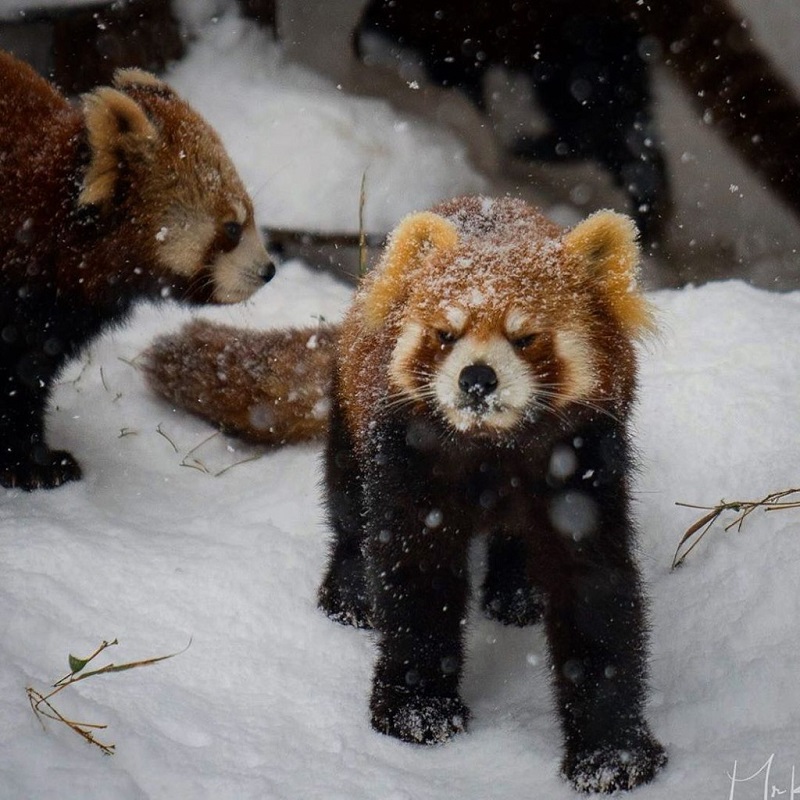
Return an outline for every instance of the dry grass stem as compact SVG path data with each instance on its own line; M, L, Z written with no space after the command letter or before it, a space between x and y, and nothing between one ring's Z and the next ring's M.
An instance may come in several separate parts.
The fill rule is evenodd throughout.
M106 392L110 394L112 393L112 390L110 389L105 377L103 367L100 367L100 372L101 382ZM117 402L123 396L122 392L117 392L113 398L111 402Z
M366 196L366 169L362 174L360 187L358 217L359 231L359 277L363 277L366 273L367 267L366 233L364 226L364 211Z
M185 454L184 459L185 460L187 459L200 449L208 442L220 435L220 431L216 431L205 438L198 444L193 447Z
M722 514L728 511L735 512L737 516L723 528L726 532L735 527L740 532L746 518L759 507L767 511L774 511L800 508L800 499L784 500L792 495L800 494L800 488L793 488L772 493L759 500L731 501L722 501L714 507L677 502L676 505L681 507L702 510L707 512L694 522L684 533L676 549L671 568L674 569L679 566L702 539ZM689 545L681 552L686 544Z
M258 460L263 457L263 454L257 454L252 456L245 458L228 465L217 472L213 473L213 477L219 477L235 467Z
M143 350L138 353L131 359L127 359L121 356L117 356L118 360L127 365L139 371L140 367L136 362L139 358L145 354L146 350Z
M86 360L84 361L78 374L75 378L67 382L68 383L77 389L78 384L84 376L87 370L91 365L92 361L90 356L87 356Z
M210 441L220 435L221 431L216 431L191 448L183 457L180 463L180 466L194 469L208 475L215 477L219 477L235 467L247 463L260 459L264 453L259 453L245 458L228 465L217 471L213 471L202 461L193 455Z
M175 453L179 453L179 449L175 443L169 435L165 433L161 427L161 424L159 423L156 428L156 432L169 442L173 449Z
M61 722L89 743L97 747L106 755L115 753L115 745L103 742L96 738L95 731L107 729L107 725L98 723L80 722L67 718L53 706L51 699L66 688L86 679L100 675L121 672L152 665L171 658L185 651L191 644L191 640L183 650L167 655L120 664L110 663L103 667L86 672L85 668L106 649L118 644L118 639L111 641L104 641L91 655L84 659L69 656L70 672L52 684L52 691L45 694L32 687L27 687L26 692L32 710L44 728L43 718Z

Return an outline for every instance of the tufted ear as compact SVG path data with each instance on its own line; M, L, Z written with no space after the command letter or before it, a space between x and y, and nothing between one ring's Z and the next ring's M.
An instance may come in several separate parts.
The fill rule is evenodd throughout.
M635 224L629 217L604 209L593 214L564 235L563 242L566 253L582 263L600 287L614 315L629 335L639 337L653 331L655 327L652 309L636 285L640 255Z
M424 262L425 258L435 252L451 249L457 244L458 234L454 225L443 217L431 212L421 212L410 215L403 219L391 234L380 263L376 268L376 274L364 303L364 315L367 326L374 329L380 326L393 305L405 296L415 270Z
M103 87L83 96L83 112L90 150L90 162L85 174L79 200L80 205L106 205L114 196L121 170L134 160L146 160L154 150L158 135L156 129L141 106L125 94L115 89Z

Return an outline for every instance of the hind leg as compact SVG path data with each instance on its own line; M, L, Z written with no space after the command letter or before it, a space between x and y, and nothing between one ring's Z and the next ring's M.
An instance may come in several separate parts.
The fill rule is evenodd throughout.
M535 624L541 620L545 605L544 595L531 581L528 567L529 549L521 539L503 534L494 534L489 538L487 571L482 588L482 605L485 615L506 625L523 626Z
M334 535L326 573L318 593L318 605L332 620L361 628L372 627L370 620L371 601L366 580L363 546L362 499L361 481L350 439L345 430L339 409L335 404L331 413L330 430L325 457L325 472L328 516Z

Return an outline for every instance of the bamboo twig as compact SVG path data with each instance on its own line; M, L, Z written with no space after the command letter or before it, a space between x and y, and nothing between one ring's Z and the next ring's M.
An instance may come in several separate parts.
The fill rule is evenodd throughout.
M757 509L762 508L766 511L774 511L800 508L800 500L783 501L785 497L800 493L800 488L793 488L768 494L760 500L728 501L722 500L719 504L712 506L696 505L677 501L675 505L686 508L702 510L707 512L692 524L685 532L679 542L673 558L671 569L680 566L688 555L699 543L721 515L727 511L733 511L738 515L723 528L726 532L734 528L740 532L747 517ZM694 537L692 542L682 554L680 549Z
M230 464L213 474L214 477L219 477L235 467L261 459L264 454L259 452L258 454L245 458Z
M215 431L190 449L182 458L179 466L193 469L213 477L219 477L235 467L257 460L263 457L264 453L259 453L239 460L225 466L217 471L213 471L199 458L194 455L210 441L221 435L222 431Z

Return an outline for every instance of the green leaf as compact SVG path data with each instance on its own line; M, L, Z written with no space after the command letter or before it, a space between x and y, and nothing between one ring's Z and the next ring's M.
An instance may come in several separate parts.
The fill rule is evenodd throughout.
M68 658L69 662L69 666L72 674L76 674L83 670L85 666L89 663L89 659L80 659L70 654Z

